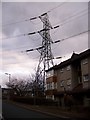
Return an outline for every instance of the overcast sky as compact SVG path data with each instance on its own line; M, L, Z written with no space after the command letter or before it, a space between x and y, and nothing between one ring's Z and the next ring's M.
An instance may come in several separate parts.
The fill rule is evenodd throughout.
M1 34L3 39L2 42L2 50L0 53L1 56L2 54L2 61L3 61L1 70L0 71L3 75L5 80L9 77L4 74L8 73L12 74L12 77L18 75L16 76L21 76L21 75L25 76L29 76L34 70L38 64L38 62L40 54L36 51L28 53L22 52L24 53L20 52L25 50L41 46L42 37L38 34L37 34L30 36L24 36L12 38L12 36L14 36L31 32L37 31L43 28L42 23L39 19L32 21L24 21L32 17L38 16L50 10L52 11L48 13L50 22L52 26L59 25L63 22L62 26L54 30L51 30L51 37L53 41L60 39L66 38L68 37L88 30L88 3L86 2L67 2L60 6L63 3L57 2L44 2L3 2L2 5L2 24L1 22L2 28L2 32L0 32L0 36ZM60 56L63 58L60 60L54 60L54 63L57 64L64 60L69 58L72 55L73 51L77 53L79 53L87 49L88 49L88 33L84 33L84 34L71 38L57 44L53 44L52 46L52 50L54 57ZM25 22L21 22L17 23L19 21L23 21ZM11 24L15 22L17 24ZM0 39L1 41L1 36ZM1 62L1 57L0 60Z

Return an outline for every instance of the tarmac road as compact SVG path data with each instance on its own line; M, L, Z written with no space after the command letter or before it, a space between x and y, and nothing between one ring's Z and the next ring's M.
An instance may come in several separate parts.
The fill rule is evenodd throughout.
M52 116L38 112L31 110L25 109L16 105L15 105L11 103L3 102L2 105L2 111L4 120L34 120L32 119L37 120L44 120L42 119L46 120L50 119L51 120L66 120L68 119L62 118L57 118L54 116ZM69 118L68 120L70 120Z

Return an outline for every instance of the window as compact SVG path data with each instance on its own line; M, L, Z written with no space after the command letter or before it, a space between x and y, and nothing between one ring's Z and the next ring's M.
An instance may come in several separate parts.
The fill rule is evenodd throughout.
M48 86L48 90L52 89L52 83L50 83L46 86Z
M61 70L60 68L60 72L63 72L64 71L63 67Z
M52 89L52 83L50 83L50 89Z
M47 83L45 86L45 90L47 90Z
M60 84L61 87L65 86L64 85L64 80L62 80Z
M54 83L54 89L57 89L57 83Z
M68 79L67 81L67 85L70 86L71 84L71 79Z
M88 63L88 59L84 59L83 61L83 65Z
M46 78L48 78L54 75L54 70L51 70L46 73Z
M52 82L52 89L54 89L54 82Z
M48 85L48 89L50 89L50 82Z
M48 91L49 87L49 85L48 83L46 88L47 88Z
M71 69L70 64L68 67L67 65L67 70L70 70Z
M50 84L48 82L47 86L47 90L51 89L50 88Z
M49 78L50 77L50 73L46 73L46 78Z
M88 81L89 79L89 75L87 74L85 75L83 75L83 79L84 81Z

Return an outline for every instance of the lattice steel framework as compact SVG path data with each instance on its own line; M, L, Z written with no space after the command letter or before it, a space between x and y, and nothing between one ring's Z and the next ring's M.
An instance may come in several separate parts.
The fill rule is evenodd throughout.
M51 50L51 46L52 40L50 34L50 29L52 29L52 27L49 21L49 18L47 13L44 14L38 17L40 18L40 19L43 23L43 29L38 33L41 35L42 39L42 47L43 48L39 49L38 50L40 54L40 56L39 63L37 68L36 77L35 79L38 83L39 80L43 80L43 90L44 92L45 80L45 70L48 69L54 65L53 60L54 57L53 56Z

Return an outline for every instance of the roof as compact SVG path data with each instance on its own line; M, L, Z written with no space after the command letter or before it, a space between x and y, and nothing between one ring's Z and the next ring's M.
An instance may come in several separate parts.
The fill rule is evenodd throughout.
M2 90L12 90L12 88L2 88Z
M51 69L46 70L46 72L50 71L51 70L61 68L70 64L78 60L80 60L86 58L88 56L90 56L90 49L87 49L87 50L79 54L73 53L71 57L72 58L67 59L69 60L64 61L57 65L54 65L56 66L49 68Z

